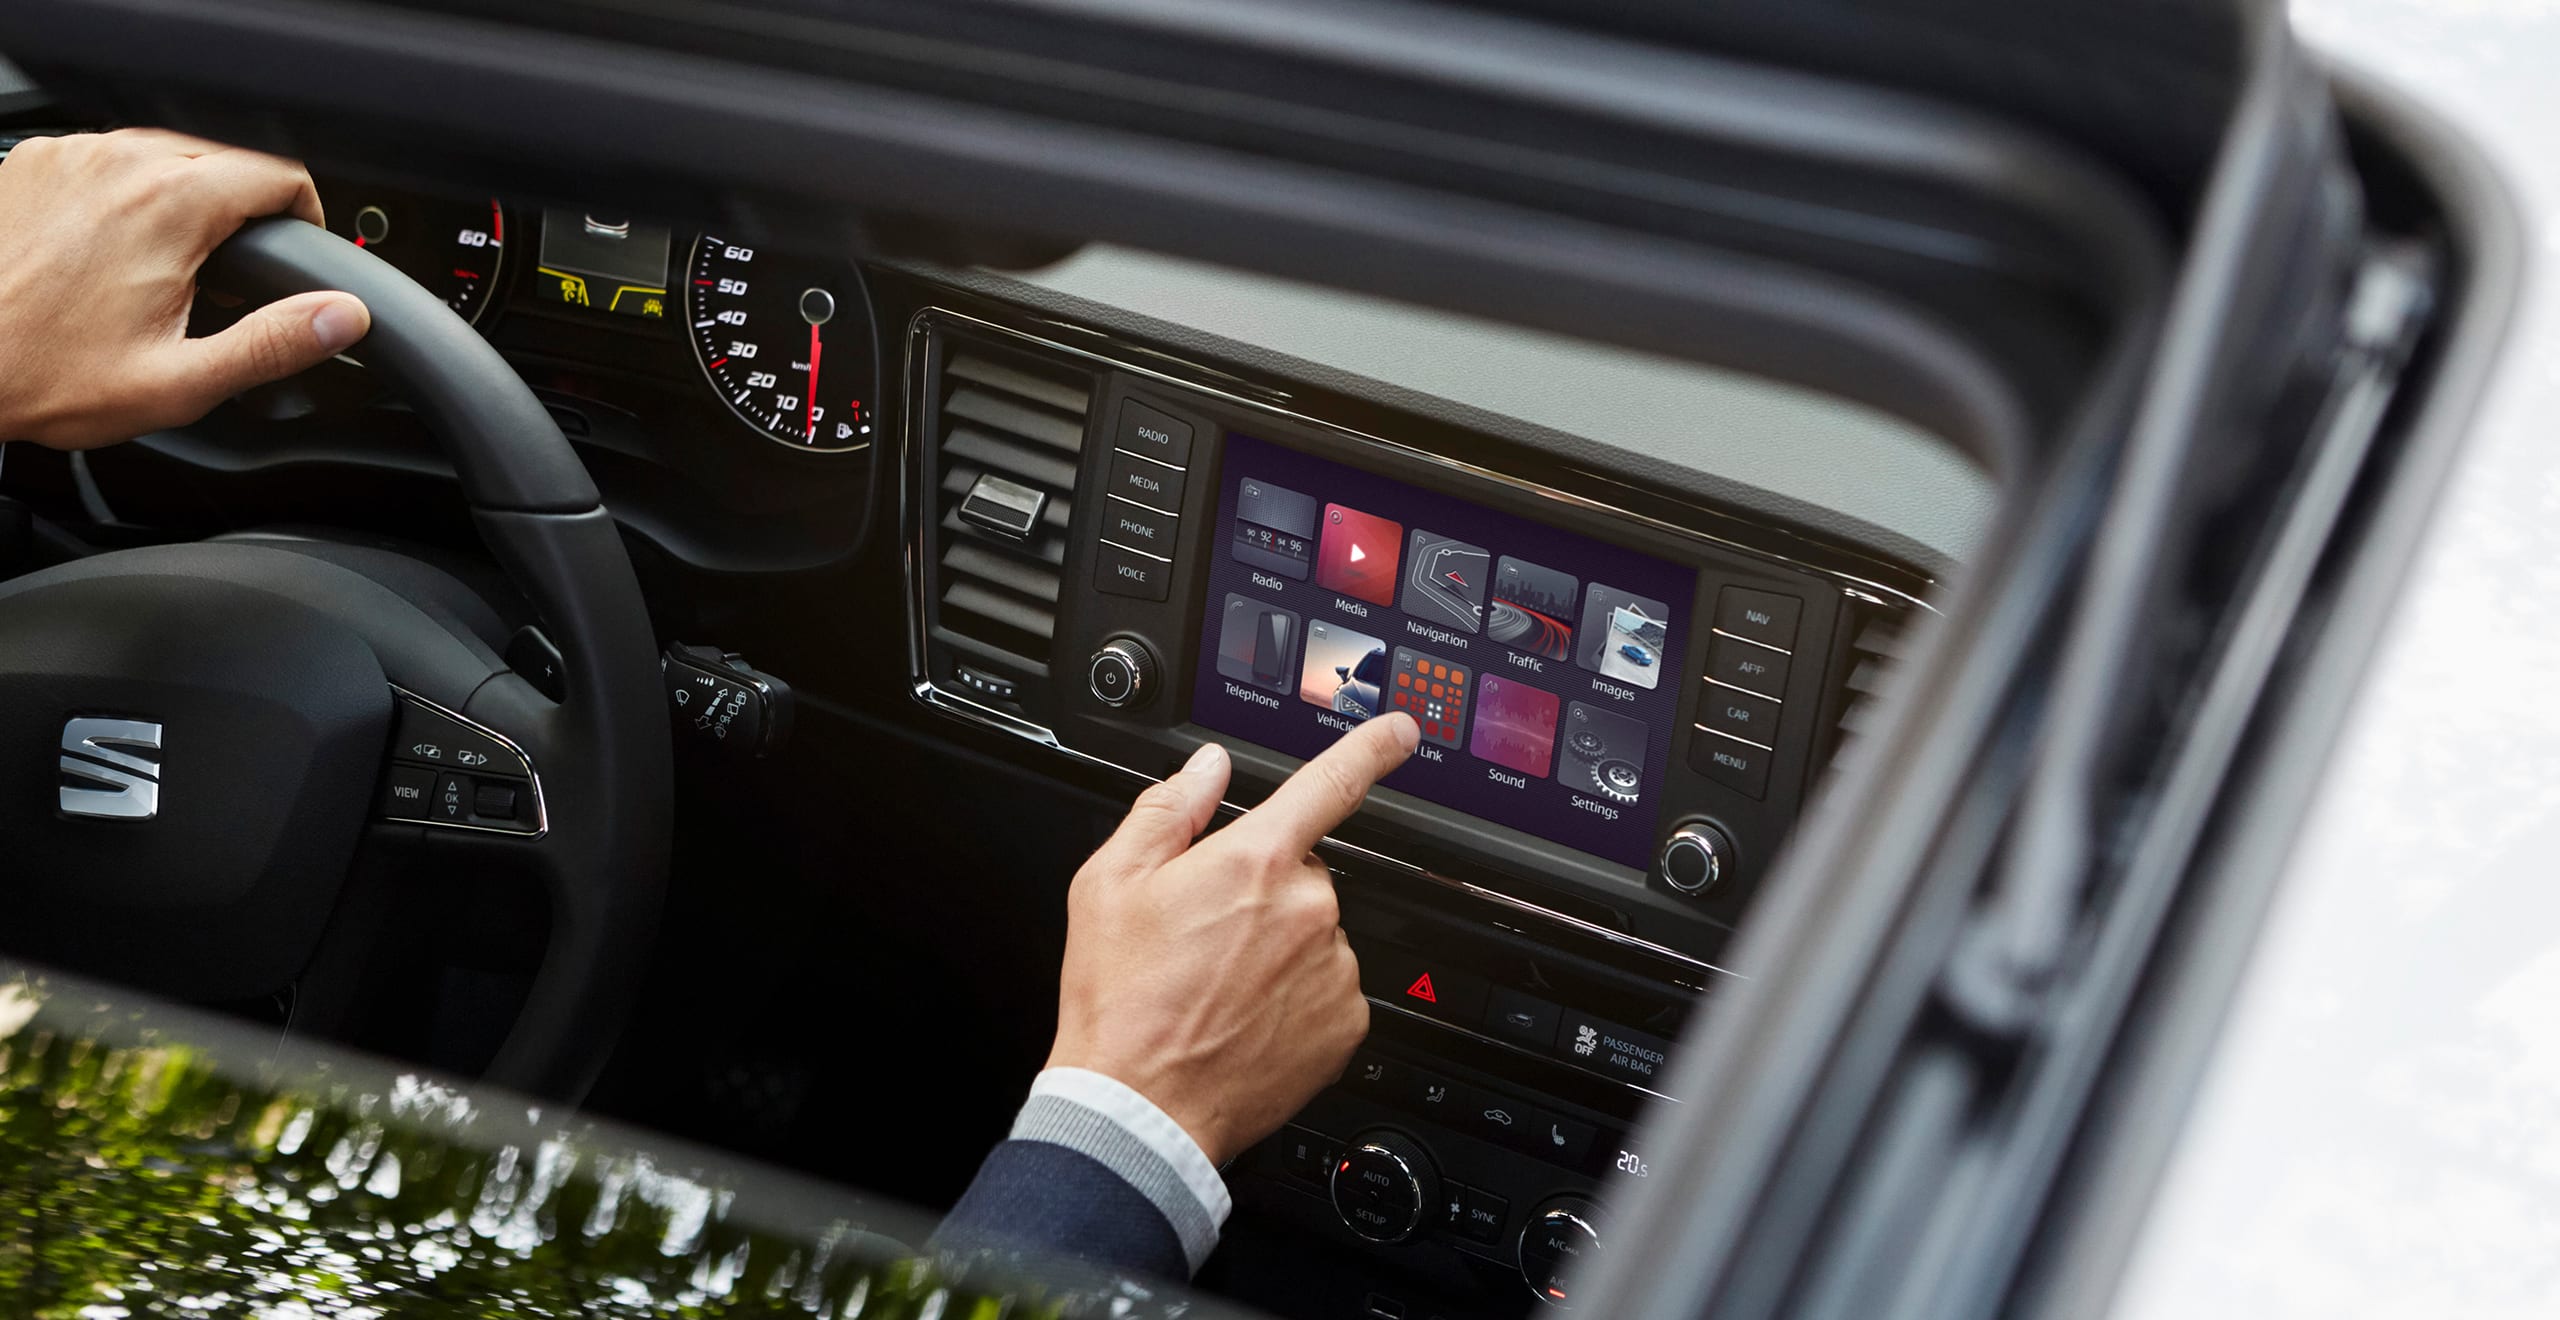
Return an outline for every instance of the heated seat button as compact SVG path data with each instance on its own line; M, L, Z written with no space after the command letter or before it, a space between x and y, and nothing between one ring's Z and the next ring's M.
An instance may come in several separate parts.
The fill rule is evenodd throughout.
M429 805L434 793L437 775L433 769L422 766L393 764L386 773L379 813L388 818L404 820L423 820L429 816Z
M1785 652L1733 637L1717 636L1711 642L1708 654L1707 677L1723 684L1768 697L1782 697L1790 666L1790 656Z
M1340 1145L1335 1140L1311 1129L1291 1124L1273 1139L1278 1146L1282 1170L1291 1178L1316 1187L1328 1185Z
M1700 706L1701 722L1705 728L1766 747L1775 747L1781 708L1780 702L1739 689L1711 683L1706 687Z
M1795 597L1728 586L1720 591L1714 622L1715 630L1784 650L1791 650L1794 645L1802 602Z

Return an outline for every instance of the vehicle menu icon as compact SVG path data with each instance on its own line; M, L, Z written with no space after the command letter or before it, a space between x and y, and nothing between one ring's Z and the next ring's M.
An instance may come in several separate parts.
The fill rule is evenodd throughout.
M1663 653L1667 643L1670 612L1666 604L1599 583L1591 584L1581 617L1581 646L1576 663L1607 678L1646 689L1656 688L1661 678Z
M1299 636L1300 618L1292 612L1237 594L1226 596L1217 653L1217 670L1222 676L1276 693L1287 692L1294 672L1291 662Z
M1467 667L1433 659L1404 647L1394 651L1393 681L1388 700L1389 707L1411 713L1421 726L1421 736L1426 740L1449 748L1458 748L1470 699L1469 686L1472 676Z
M1540 779L1550 776L1559 703L1556 696L1494 674L1481 677L1469 750L1473 756Z
M1248 476L1240 482L1231 552L1237 561L1303 582L1309 578L1318 520L1317 501L1301 493Z
M1364 721L1380 713L1380 691L1387 682L1387 651L1380 639L1339 626L1319 621L1308 623L1299 695L1306 702L1348 717L1355 722Z
M1492 588L1494 603L1488 615L1484 635L1502 644L1545 658L1560 661L1570 660L1574 633L1573 612L1580 582L1570 575L1505 555L1498 562Z
M1638 719L1575 700L1567 705L1563 726L1564 755L1557 776L1559 782L1607 801L1631 805L1640 800L1649 732Z
M1405 554L1401 609L1419 618L1475 634L1482 628L1492 558L1487 550L1418 527L1411 532Z
M1386 608L1394 605L1403 528L1396 522L1338 504L1325 506L1317 567L1317 585Z

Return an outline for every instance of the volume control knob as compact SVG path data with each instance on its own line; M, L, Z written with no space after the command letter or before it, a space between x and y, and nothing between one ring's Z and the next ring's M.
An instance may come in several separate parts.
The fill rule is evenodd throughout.
M1142 641L1126 636L1110 639L1092 656L1088 670L1088 689L1097 701L1116 709L1136 709L1152 699L1158 672L1157 663L1151 651Z
M1689 897L1702 896L1724 879L1733 865L1734 846L1727 835L1714 824L1701 820L1690 820L1677 827L1663 845L1658 860L1658 870L1665 883L1678 892Z

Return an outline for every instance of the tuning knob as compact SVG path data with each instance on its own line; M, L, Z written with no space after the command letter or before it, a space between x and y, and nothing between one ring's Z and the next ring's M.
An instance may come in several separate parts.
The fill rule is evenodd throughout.
M1703 820L1689 820L1676 827L1659 852L1657 870L1667 885L1682 894L1695 897L1704 895L1724 879L1733 866L1735 847L1721 828Z
M1131 636L1108 640L1092 657L1088 670L1088 687L1095 699L1114 709L1135 709L1152 700L1159 667L1150 649Z
M1600 1253L1602 1216L1594 1203L1578 1198L1560 1198L1541 1205L1524 1226L1517 1256L1522 1277L1538 1300L1559 1308L1570 1309L1569 1286L1580 1277L1578 1272Z
M1438 1184L1432 1161L1417 1143L1394 1132L1373 1131L1355 1139L1337 1160L1330 1179L1330 1196L1339 1217L1356 1235L1384 1244L1402 1241L1420 1229L1427 1210L1437 1204Z

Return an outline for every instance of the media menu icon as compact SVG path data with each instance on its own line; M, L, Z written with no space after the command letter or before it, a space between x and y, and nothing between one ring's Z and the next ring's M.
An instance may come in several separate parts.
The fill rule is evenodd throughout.
M1338 504L1325 505L1317 566L1317 585L1381 607L1393 607L1404 528L1396 522Z
M1489 551L1418 527L1410 533L1405 554L1401 609L1421 619L1474 634L1482 629L1491 563Z

